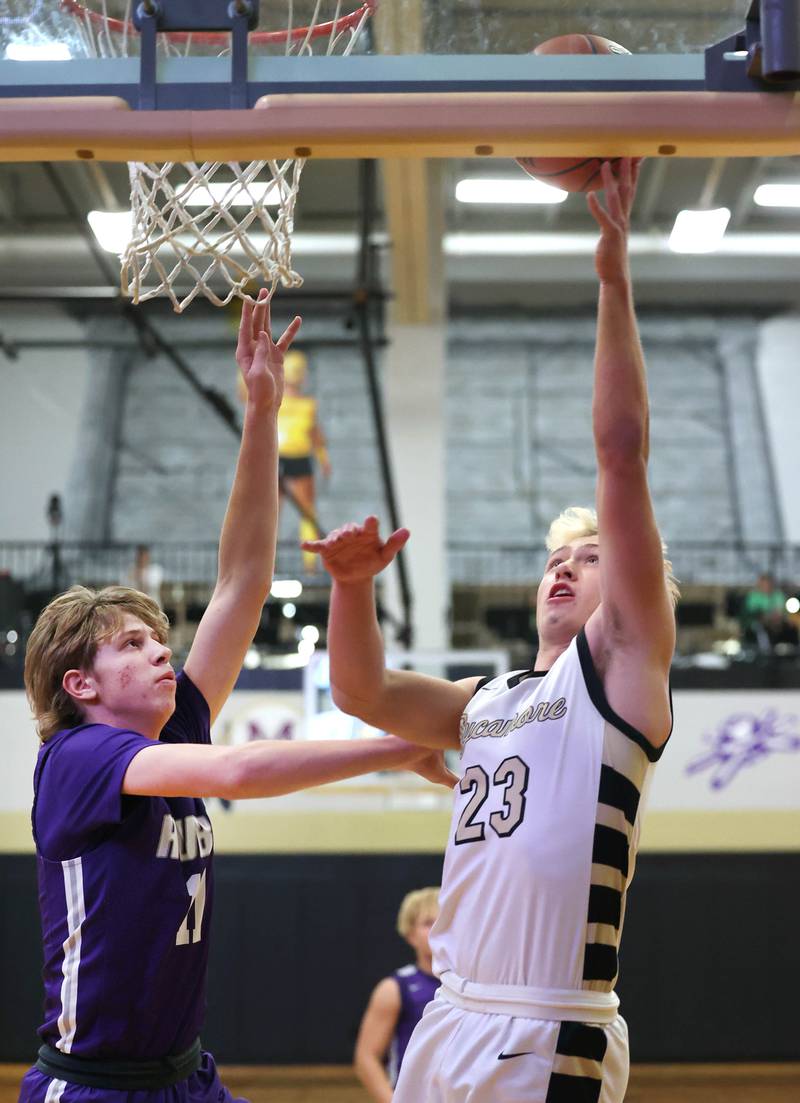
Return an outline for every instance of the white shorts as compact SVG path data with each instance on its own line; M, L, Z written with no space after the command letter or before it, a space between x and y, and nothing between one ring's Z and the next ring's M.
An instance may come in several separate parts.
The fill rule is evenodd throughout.
M607 1025L556 1021L481 1012L457 1007L437 992L409 1040L392 1103L623 1103L629 1072L628 1033L624 1019L618 1015Z

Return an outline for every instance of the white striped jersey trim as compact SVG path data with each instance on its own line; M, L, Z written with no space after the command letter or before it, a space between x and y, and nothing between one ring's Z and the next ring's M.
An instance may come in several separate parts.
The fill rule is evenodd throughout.
M68 1054L71 1050L77 1025L78 980L81 956L82 926L85 919L85 908L81 857L74 859L62 862L67 910L67 937L63 944L64 957L62 965L63 981L61 987L61 1013L58 1020L59 1038L55 1047ZM54 1103L60 1096L49 1099L49 1088L46 1103ZM54 1081L51 1087L62 1081Z
M60 1103L62 1096L67 1085L64 1080L51 1079L46 1092L44 1103Z

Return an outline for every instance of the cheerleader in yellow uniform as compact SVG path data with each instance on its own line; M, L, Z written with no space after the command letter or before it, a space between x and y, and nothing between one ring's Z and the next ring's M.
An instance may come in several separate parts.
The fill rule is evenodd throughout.
M284 358L284 396L278 415L279 468L281 477L281 486L289 492L302 510L299 523L300 541L318 539L318 530L313 520L315 516L315 480L313 458L317 460L325 478L330 476L331 468L324 435L318 423L316 399L303 393L308 364L306 355L298 350L290 350ZM304 569L312 571L316 568L316 557L313 553L303 552Z

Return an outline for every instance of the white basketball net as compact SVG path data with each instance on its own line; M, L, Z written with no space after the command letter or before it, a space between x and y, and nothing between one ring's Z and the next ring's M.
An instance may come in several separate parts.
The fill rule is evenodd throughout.
M291 243L295 203L304 161L294 160L241 163L129 163L133 233L122 259L122 291L136 303L164 294L169 296L176 311L181 311L200 293L217 305L225 305L235 296L246 296L254 281L289 287L302 285L302 277L292 268ZM194 286L180 297L175 284L184 284L187 278Z
M217 306L227 305L235 296L246 297L255 284L296 287L304 282L292 266L291 237L303 159L289 159L281 161L178 163L161 164L129 162L133 234L121 260L121 287L136 304L165 294L179 313L200 293ZM354 16L344 14L342 0L316 0L305 34L297 34L293 0L287 0L289 30L260 36L264 45L275 47L278 38L286 54L311 54L315 43L327 53L350 54L375 4L370 0ZM132 0L124 0L124 14L110 13L107 0L103 0L97 13L70 3L88 51L97 56L126 56L139 42L130 28ZM158 36L159 48L168 54L188 54L200 36ZM208 48L204 42L204 53L227 54L227 48ZM322 37L318 32L323 20L331 26ZM257 49L260 44L258 31L249 40Z

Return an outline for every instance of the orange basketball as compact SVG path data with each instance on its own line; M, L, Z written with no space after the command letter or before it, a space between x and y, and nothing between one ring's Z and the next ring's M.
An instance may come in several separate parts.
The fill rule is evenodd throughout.
M518 159L517 163L530 175L541 182L553 185L569 192L588 192L602 188L601 170L602 158L547 158L527 157ZM608 39L593 34L568 34L549 39L535 48L533 53L541 55L584 54L630 54L626 48ZM617 163L618 158L611 158L611 164Z

